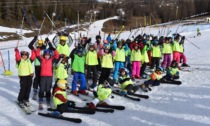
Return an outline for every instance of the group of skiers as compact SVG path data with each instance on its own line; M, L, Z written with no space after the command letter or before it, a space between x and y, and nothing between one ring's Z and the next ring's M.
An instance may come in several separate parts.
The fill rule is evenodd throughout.
M87 90L97 88L97 90L93 90L95 98L87 107L94 109L98 103L105 105L110 104L109 99L112 92L112 87L115 83L121 90L121 94L123 95L135 93L139 88L146 89L150 89L151 86L156 86L160 85L160 80L169 80L171 81L179 78L179 71L181 66L188 66L186 62L186 57L184 54L184 43L185 37L178 34L173 34L172 37L166 37L162 36L159 38L148 34L140 35L134 38L125 40L124 39L118 40L119 39L112 40L110 33L103 42L100 35L96 35L96 43L85 37L81 38L80 43L76 45L74 49L71 52L67 42L67 36L59 36L59 45L53 45L47 37L45 41L37 39L37 35L28 45L31 51L30 55L28 51L24 51L19 52L18 48L15 48L16 64L18 71L18 75L20 79L20 91L18 97L19 105L23 107L25 106L29 106L29 97L32 84L33 84L33 99L36 100L38 94L39 110L43 109L44 96L46 97L47 105L50 105L52 99L57 113L61 114L65 111L69 109L72 102L68 100L66 90L69 89L74 95L83 94L87 94ZM69 87L67 80L70 74L68 70L71 66L71 73L74 77ZM135 79L149 79L140 85L134 85ZM149 66L149 71L152 72L150 76L146 70L147 66ZM163 72L167 72L165 76L161 76ZM110 76L113 70L113 77ZM162 63L160 64L162 57L163 59ZM32 77L35 72L35 78ZM111 83L111 77L114 83ZM78 87L78 82L81 85ZM71 64L69 61L71 58ZM34 63L34 69L33 66L33 61Z

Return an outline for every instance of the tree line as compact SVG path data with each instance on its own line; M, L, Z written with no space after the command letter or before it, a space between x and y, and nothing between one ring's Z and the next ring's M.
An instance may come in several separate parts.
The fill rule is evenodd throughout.
M121 8L125 11L125 15L124 20L131 20L131 17L135 16L138 17L148 17L152 18L152 22L155 23L155 19L158 18L160 19L160 22L167 22L172 20L181 19L194 15L206 12L210 12L210 0L128 0L120 0L123 2L107 3L100 3L96 0L38 0L0 0L0 19L8 21L19 21L22 19L23 15L27 15L31 20L33 16L38 20L42 20L46 12L51 18L54 12L55 12L53 19L56 20L69 22L76 23L78 18L78 13L80 21L84 21L89 22L92 16L93 21L93 17L96 19L102 19L113 16L118 15L117 10ZM95 13L89 10L98 10L100 13Z

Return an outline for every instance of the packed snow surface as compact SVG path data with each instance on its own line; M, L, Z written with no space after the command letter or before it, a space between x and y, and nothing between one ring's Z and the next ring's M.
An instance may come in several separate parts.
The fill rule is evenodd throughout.
M4 70L2 66L0 68L0 120L0 126L56 126L60 125L65 126L73 125L106 126L205 126L210 125L210 77L209 79L210 71L210 36L209 38L210 30L209 31L210 25L197 25L179 26L180 24L171 26L159 35L166 35L168 30L172 32L169 35L176 32L186 36L185 45L185 54L187 57L187 63L192 67L188 68L192 71L188 72L181 71L180 77L181 75L180 81L183 81L181 86L163 84L157 87L153 87L151 92L147 93L143 93L139 91L136 93L146 94L150 96L148 100L143 99L139 102L133 101L122 97L116 96L112 100L112 104L119 105L123 105L127 108L123 111L114 110L116 111L113 113L102 113L98 112L93 115L78 114L70 113L65 113L64 116L83 119L81 124L75 124L70 122L48 118L39 116L37 111L30 115L26 115L15 103L20 89L19 79L17 75L17 70L15 64L14 48L16 45L17 41L0 42L0 47L5 63L7 70L8 68L8 59L7 55L10 50L10 69L14 74L11 76L7 77L3 75ZM101 20L92 24L89 29L89 34L97 34L105 20ZM156 35L161 31L162 27L151 28L147 27L146 29L139 29L138 33L144 32ZM23 40L20 40L20 50L30 50L25 46L34 38L27 38ZM85 102L69 94L68 99L75 100L78 106L84 106ZM120 38L127 39L131 31L121 33ZM30 99L32 106L38 109L38 102ZM198 26L201 30L201 36L196 37L196 30ZM1 30L9 33L10 29L1 27ZM69 85L71 85L72 75L68 81ZM42 112L47 112L46 105L44 109ZM54 35L50 35L50 39L52 39ZM193 44L197 45L200 49L194 46ZM2 49L4 48L10 48L8 49ZM144 81L142 79L140 83ZM46 35L42 37L48 36Z

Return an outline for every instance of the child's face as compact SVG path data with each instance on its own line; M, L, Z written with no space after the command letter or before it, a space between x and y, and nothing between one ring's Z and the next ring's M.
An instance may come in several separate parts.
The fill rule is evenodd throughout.
M26 54L24 54L20 57L24 60L26 60L28 58Z
M125 76L126 72L124 71L122 71L121 74L123 76Z
M66 42L64 41L60 41L60 44L64 46Z
M95 49L91 46L90 49L92 51Z
M118 48L122 48L122 45L120 44L119 43Z
M50 59L50 55L49 54L45 54L44 58L46 59Z
M105 49L105 51L107 54L109 50L107 49Z

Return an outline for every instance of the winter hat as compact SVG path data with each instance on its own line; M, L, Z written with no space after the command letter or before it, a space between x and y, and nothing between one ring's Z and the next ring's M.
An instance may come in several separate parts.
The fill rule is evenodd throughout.
M121 68L120 70L120 74L125 71L126 74L129 74L129 72L127 68Z
M81 48L79 49L77 49L76 53L81 53L82 54L83 53L83 49Z
M66 87L67 81L63 79L59 80L58 79L57 86L62 89L66 89Z

